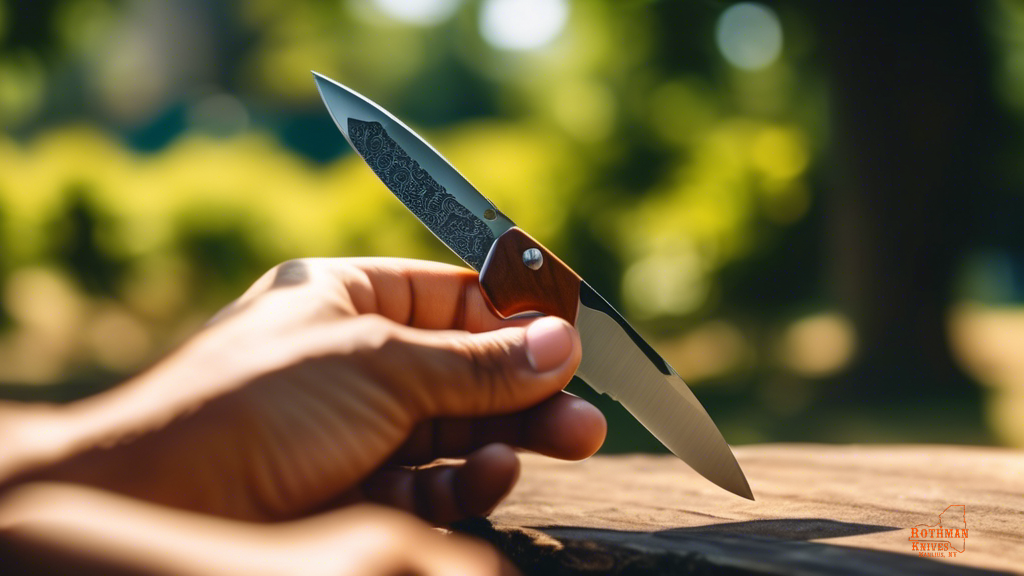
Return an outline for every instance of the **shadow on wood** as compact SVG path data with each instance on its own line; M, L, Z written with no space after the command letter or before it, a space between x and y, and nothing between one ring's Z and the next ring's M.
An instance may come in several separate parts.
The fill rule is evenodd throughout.
M705 526L677 528L656 532L657 536L668 537L680 536L684 538L691 535L712 534L725 534L769 537L780 540L803 541L859 535L901 529L897 527L842 522L818 518L796 518L794 519L775 519L713 524Z
M876 576L929 575L992 575L1005 573L950 564L904 554L814 542L807 540L850 536L898 529L893 527L838 522L824 519L797 519L742 522L644 532L551 526L536 528L496 527L485 519L475 519L458 524L457 530L485 539L501 550L526 574L561 576L598 574L640 576L668 574L694 574L723 575L834 574Z
M640 455L597 456L571 464L524 453L522 477L511 495L487 520L464 524L459 529L491 540L529 574L852 574L856 575L1024 573L1024 527L1020 522L1024 509L1019 480L1024 476L1024 452L999 448L931 445L750 445L733 448L758 500L751 502L719 489L672 456ZM911 527L936 524L951 505L965 505L960 526L971 530L965 552L933 551L926 557L910 543Z

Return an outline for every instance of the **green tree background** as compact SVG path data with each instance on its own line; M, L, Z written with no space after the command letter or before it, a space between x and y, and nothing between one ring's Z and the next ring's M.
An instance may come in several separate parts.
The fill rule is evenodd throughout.
M901 2L898 7L845 6L794 0L761 4L702 1L540 0L513 5L499 0L313 0L277 1L7 0L0 8L0 397L64 401L96 392L141 369L181 341L275 262L303 256L396 256L457 262L352 155L320 103L309 71L314 69L360 90L415 127L518 224L543 241L625 312L696 390L730 441L937 441L1024 444L1024 314L1024 247L1020 126L1024 109L1024 5L1009 0L966 3L944 11L927 2ZM607 450L659 450L660 446L616 405L574 383L570 389L598 402L612 421Z

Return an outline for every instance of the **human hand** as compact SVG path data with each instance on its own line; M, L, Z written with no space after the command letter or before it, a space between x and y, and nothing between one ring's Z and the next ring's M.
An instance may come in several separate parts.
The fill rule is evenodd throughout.
M0 556L4 575L51 573L62 574L213 576L243 574L277 575L382 576L413 574L424 576L494 576L515 574L515 569L492 548L475 539L438 532L412 516L380 506L359 505L294 521L270 524L241 522L169 508L78 485L33 482L0 495Z
M271 270L178 351L125 386L71 407L72 429L84 430L93 440L75 442L74 455L44 469L34 477L86 483L160 503L242 519L273 520L293 518L336 504L370 500L409 510L439 524L488 512L511 488L519 471L512 445L568 460L589 456L601 445L605 431L604 417L592 406L559 390L569 381L580 359L580 343L574 328L558 318L501 320L489 312L472 271L436 263L387 259L292 260ZM401 467L466 455L466 462L413 470Z

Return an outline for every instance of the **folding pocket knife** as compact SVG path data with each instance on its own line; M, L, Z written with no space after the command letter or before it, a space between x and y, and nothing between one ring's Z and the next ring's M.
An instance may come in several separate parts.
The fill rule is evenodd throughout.
M314 71L315 82L322 98L341 133L379 178L426 227L479 274L480 288L494 311L502 317L530 311L558 316L575 325L581 337L583 356L576 375L596 390L617 400L669 450L710 481L739 496L753 499L749 485L728 444L691 390L661 356L601 296L549 250L519 228L476 189L428 143L386 110L354 91Z

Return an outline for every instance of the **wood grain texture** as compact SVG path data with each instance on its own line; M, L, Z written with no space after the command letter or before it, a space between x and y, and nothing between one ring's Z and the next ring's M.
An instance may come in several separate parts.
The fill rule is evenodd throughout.
M579 303L580 277L544 246L517 227L512 227L496 240L480 273L479 281L484 294L495 311L503 317L525 312L534 311L560 317L574 324ZM543 263L539 269L533 271L523 263L523 252L531 248L539 249L543 256Z
M1024 573L1024 452L997 448L926 445L904 446L764 445L734 448L758 501L752 503L715 487L674 457L644 455L598 456L577 464L525 454L522 478L511 496L486 520L470 521L459 528L493 541L528 574L967 574ZM923 558L911 549L910 527L934 524L950 504L965 504L968 535L965 551L954 558Z

